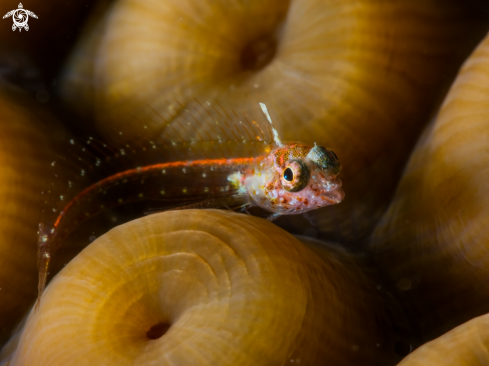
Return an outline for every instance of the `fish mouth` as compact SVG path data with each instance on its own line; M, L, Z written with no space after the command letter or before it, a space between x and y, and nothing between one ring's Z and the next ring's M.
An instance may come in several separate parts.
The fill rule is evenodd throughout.
M326 199L331 203L329 204L337 204L341 202L344 198L345 194L342 188L338 188L338 189L329 192L325 195Z
M326 192L321 195L322 199L328 203L325 205L339 204L344 198L345 194L343 189L342 188L342 183L340 179L335 179L335 180L328 182L328 183L325 188L326 188Z

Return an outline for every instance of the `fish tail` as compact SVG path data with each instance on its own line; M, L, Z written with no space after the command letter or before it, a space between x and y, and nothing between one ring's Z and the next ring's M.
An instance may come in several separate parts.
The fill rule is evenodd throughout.
M53 250L53 246L52 242L54 238L55 234L54 229L48 230L44 224L40 222L39 226L38 237L37 266L38 264L38 295L35 307L36 311L39 308L41 297L44 291L46 284L49 266Z

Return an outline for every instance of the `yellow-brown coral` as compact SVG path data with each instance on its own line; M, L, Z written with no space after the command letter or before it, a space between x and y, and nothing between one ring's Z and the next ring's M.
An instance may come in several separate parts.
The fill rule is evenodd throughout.
M489 312L489 193L489 37L487 37L465 63L445 100L437 118L428 128L414 151L391 205L374 233L372 249L380 266L385 273L423 338L430 339L476 316Z
M325 362L337 365L357 365L365 362L378 365L391 364L396 358L389 345L395 339L374 284L370 283L358 269L350 270L341 257L348 257L345 253L309 248L287 233L265 220L230 212L211 210L190 210L161 213L133 221L110 231L88 247L63 269L47 288L39 311L29 315L10 365L157 365L175 364L182 365L274 365L295 364L316 365Z

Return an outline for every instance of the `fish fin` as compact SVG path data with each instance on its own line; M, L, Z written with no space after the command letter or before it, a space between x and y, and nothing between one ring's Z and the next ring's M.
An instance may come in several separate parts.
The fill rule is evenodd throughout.
M248 142L258 142L268 144L274 144L274 136L270 124L260 108L258 102L244 105L237 101L225 103L219 100L219 95L214 98L204 99L190 98L184 101L166 100L157 106L149 104L125 114L139 125L144 127L141 136L145 135L149 130L155 131L160 142L171 143L210 141L221 143L226 143L231 141Z
M268 222L269 221L273 221L280 217L282 215L279 213L275 213L267 217Z

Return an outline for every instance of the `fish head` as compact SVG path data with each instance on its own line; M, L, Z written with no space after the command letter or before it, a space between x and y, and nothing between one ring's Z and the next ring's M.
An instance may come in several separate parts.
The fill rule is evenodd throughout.
M297 214L341 202L345 195L341 188L342 182L337 177L341 170L340 161L334 152L321 146L311 146L300 143L285 143L284 145L272 150L266 158L262 160L246 180L247 190L255 204L273 213L286 214Z

